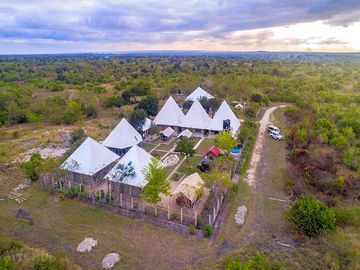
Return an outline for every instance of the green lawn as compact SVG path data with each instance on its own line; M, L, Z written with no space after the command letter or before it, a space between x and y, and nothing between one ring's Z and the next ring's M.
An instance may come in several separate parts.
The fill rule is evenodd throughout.
M148 152L156 146L158 144L150 143L142 143L142 148L143 148Z
M215 145L215 139L211 138L205 138L199 146L197 150L197 154L203 155L205 151L211 147L211 146Z
M157 149L160 150L164 150L168 151L172 149L174 147L176 140L175 138L175 140L169 143L167 143L165 142L160 145Z

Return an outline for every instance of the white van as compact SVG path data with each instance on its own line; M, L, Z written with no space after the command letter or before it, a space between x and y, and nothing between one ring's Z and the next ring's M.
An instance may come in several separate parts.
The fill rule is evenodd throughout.
M271 125L268 126L268 131L273 133L280 134L280 129L275 126Z

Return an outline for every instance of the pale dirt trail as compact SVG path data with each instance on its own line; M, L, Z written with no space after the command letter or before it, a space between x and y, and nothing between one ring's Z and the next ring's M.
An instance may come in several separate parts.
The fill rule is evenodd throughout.
M272 107L266 110L264 114L262 119L259 121L260 125L253 151L252 156L247 174L245 178L245 180L249 185L249 186L253 187L255 186L256 178L255 179L258 163L259 163L264 142L265 135L267 134L267 128L270 123L270 117L272 112L279 108L285 107L290 105L281 105L273 107Z

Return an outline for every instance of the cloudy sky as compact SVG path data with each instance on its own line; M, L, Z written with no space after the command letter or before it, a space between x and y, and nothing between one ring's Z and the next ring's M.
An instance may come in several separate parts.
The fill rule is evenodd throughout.
M23 53L49 53L145 50L206 50L251 51L261 50L278 51L360 51L360 0L250 0L216 1L206 0L202 1L188 0L137 0L131 1L119 0L0 0L0 54Z

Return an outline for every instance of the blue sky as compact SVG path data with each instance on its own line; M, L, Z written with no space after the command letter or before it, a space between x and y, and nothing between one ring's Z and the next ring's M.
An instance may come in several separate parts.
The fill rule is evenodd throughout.
M215 50L248 51L264 50L279 51L360 51L360 0L323 0L319 1L297 0L288 1L282 0L195 1L189 0L178 1L154 0L130 1L100 0L0 0L0 54L23 53L99 52L106 51L149 50Z

